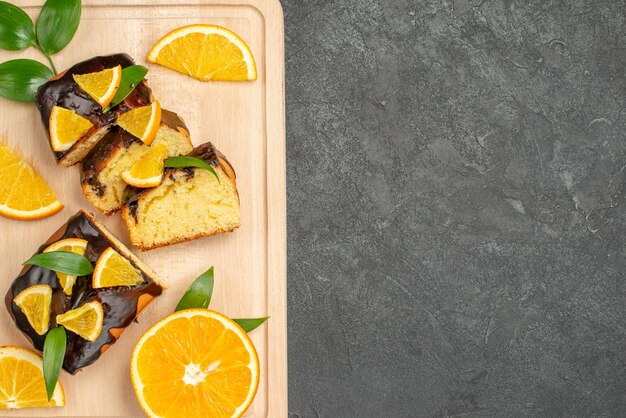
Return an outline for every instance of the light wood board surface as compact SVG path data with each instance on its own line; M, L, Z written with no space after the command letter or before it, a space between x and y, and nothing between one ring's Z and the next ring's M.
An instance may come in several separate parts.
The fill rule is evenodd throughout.
M234 232L137 254L155 270L168 288L96 363L73 376L63 373L61 379L67 398L67 407L39 410L0 411L0 416L22 417L63 416L87 417L102 416L144 416L134 396L129 375L130 356L134 345L143 332L159 319L169 314L193 279L213 265L216 270L216 283L211 308L233 317L271 316L267 324L251 333L261 361L261 382L255 401L245 416L254 417L287 417L287 399L285 138L284 123L284 44L282 11L278 0L213 0L209 2L176 0L140 1L83 0L83 15L78 33L68 47L54 58L59 70L96 55L125 52L150 69L146 79L162 106L183 116L190 130L194 146L210 140L225 154L236 170L242 210L242 226ZM0 98L0 137L27 157L50 185L65 206L62 212L44 220L25 222L0 218L0 249L4 255L0 268L0 295L4 295L23 262L69 217L82 208L92 212L128 245L128 234L119 216L103 217L81 196L78 167L62 168L55 165L35 104L18 104ZM203 83L145 61L150 46L170 30L193 23L206 23L224 26L238 33L250 46L257 62L259 77L258 81L239 83L223 82ZM0 307L0 345L31 346L16 328L5 308ZM19 58L45 59L33 49L20 52L0 51L0 61ZM20 0L14 2L35 18L43 1Z

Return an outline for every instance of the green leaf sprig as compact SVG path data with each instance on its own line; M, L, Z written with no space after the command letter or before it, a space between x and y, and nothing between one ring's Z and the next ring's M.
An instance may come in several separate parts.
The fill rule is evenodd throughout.
M217 179L219 183L220 181L219 177L216 171L211 165L200 159L194 157L186 156L176 156L167 158L165 161L164 166L167 168L180 168L193 167L202 168L210 171Z
M0 65L0 96L13 101L24 102L35 102L37 88L58 72L51 57L66 47L74 36L79 26L81 15L81 0L47 0L41 10L35 25L30 17L20 8L5 1L0 0L0 49L14 51L23 50L29 47L34 47L44 55L49 64L49 68L34 60L24 59L8 61Z
M0 66L0 96L19 102L32 102L35 98L37 90L40 86L54 76L54 73L45 65L33 60L27 59L17 59L4 62Z
M52 397L55 389L66 352L67 338L65 328L61 326L61 327L54 328L47 333L44 343L43 356L43 373L48 399L49 402Z
M70 252L60 251L52 251L35 255L23 263L23 265L35 265L58 272L78 276L84 276L93 273L93 266L87 258L81 255Z
M192 284L176 306L175 311L176 312L187 309L200 308L208 308L212 296L214 284L214 268L212 267L197 278Z
M264 323L270 317L264 317L260 318L240 319L233 319L233 321L237 323L244 331L248 333L255 329Z
M212 267L195 280L181 299L175 309L175 313L181 310L198 308L207 309L210 303L214 286L214 267ZM255 329L265 322L270 317L258 318L233 319L233 321L240 325L245 332L249 332Z
M140 65L133 65L123 69L119 87L114 97L109 105L104 109L104 113L124 101L141 82L149 70L145 67Z

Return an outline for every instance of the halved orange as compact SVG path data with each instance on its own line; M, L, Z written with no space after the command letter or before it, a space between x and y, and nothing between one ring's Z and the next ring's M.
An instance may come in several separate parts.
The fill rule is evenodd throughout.
M120 65L115 67L103 70L99 72L77 75L72 76L81 89L91 96L92 98L104 108L112 101L116 94L120 84L122 75L122 69Z
M194 418L209 417L217 418L242 416L252 402L258 389L260 370L258 356L253 344L244 330L232 320L219 313L205 309L190 309L177 312L159 321L141 337L134 350L131 362L131 377L139 403L149 417L171 418L178 417Z
M226 81L236 81L257 80L256 64L252 53L248 45L236 34L230 30L219 26L203 24L197 24L179 28L170 32L158 41L152 48L148 55L148 60L203 81L217 80Z
M46 284L39 284L27 288L20 292L13 300L15 304L19 307L33 329L40 335L44 335L49 329L51 303L52 295L52 288Z
M12 152L7 146L0 144L0 215L19 220L31 220L44 218L52 215L63 209L63 205L58 200L51 189L32 167Z
M111 247L109 247L101 254L96 263L92 277L92 288L99 288L121 286L133 286L143 283L144 279L140 271L135 268L129 261Z
M58 106L54 106L51 112L49 122L50 142L54 151L59 152L67 151L70 148L93 127L93 124L87 119L70 110Z
M148 145L150 145L156 136L160 126L162 113L160 105L158 101L154 101L151 105L140 107L129 111L121 115L117 120L117 124L124 129L141 140Z
M78 238L65 238L50 245L42 252L61 251L70 252L81 255L84 255L88 244L88 241ZM65 274L66 273L56 272L56 274L62 287L66 295L71 295L73 287L78 276Z
M48 400L43 373L41 356L30 350L15 346L2 346L0 350L0 409L41 408L65 406L65 396L63 388L59 380L56 386L50 401Z
M162 181L164 170L164 161L168 158L169 152L167 147L164 144L160 143L154 146L127 171L121 174L123 179L129 185L140 188L145 188L158 186Z
M99 336L102 330L104 315L104 311L101 303L97 301L93 301L84 304L78 308L68 311L63 314L56 316L56 323L60 325L87 340L95 342Z

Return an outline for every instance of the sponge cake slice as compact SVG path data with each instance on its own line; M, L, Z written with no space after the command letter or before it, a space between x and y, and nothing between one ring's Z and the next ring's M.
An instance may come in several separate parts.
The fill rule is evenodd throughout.
M167 169L163 181L159 186L148 189L129 189L126 202L122 210L122 216L129 230L131 242L142 251L234 230L240 226L240 207L234 171L224 156L209 142L195 148L189 155L202 160L211 165L216 171L219 181L214 174L205 169L192 167Z

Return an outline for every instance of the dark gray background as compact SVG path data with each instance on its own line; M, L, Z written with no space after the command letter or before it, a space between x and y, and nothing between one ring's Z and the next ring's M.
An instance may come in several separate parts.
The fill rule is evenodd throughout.
M626 64L625 1L420 0L285 0L288 179L289 407L291 417L505 417L626 416L626 249L624 245L626 214L625 68Z

